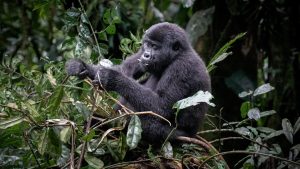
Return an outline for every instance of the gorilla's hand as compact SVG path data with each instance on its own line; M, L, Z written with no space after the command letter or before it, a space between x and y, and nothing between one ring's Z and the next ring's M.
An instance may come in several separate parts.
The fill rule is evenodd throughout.
M100 66L102 67L98 69L95 75L93 82L93 84L98 85L99 85L103 88L109 91L112 90L114 90L116 86L116 83L117 79L123 79L121 78L122 74L120 72L112 68L107 68Z
M66 71L69 76L76 76L80 78L81 79L83 79L87 77L88 75L88 70L85 63L82 60L78 59L72 59L68 61L67 60L66 67Z

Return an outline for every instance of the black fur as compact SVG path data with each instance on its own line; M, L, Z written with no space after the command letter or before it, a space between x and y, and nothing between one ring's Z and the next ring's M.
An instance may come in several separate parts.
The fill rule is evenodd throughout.
M67 63L66 68L69 75L74 75L82 77L87 76L101 83L106 90L115 91L121 95L121 101L127 106L135 111L152 111L168 119L173 124L170 127L165 121L150 115L144 115L140 116L143 132L141 137L151 143L159 143L163 141L175 126L175 109L172 109L173 104L178 101L194 94L200 90L207 91L211 90L210 78L203 62L193 49L187 39L185 31L176 25L169 23L159 23L149 28L145 33L141 49L135 54L124 61L120 66L116 66L109 68L97 65L92 65L86 64L80 60L71 60ZM201 104L181 110L178 117L178 128L171 137L171 140L178 136L191 136L195 135L203 119L208 107L206 103ZM135 80L145 73L149 71L150 75L148 79L139 83Z

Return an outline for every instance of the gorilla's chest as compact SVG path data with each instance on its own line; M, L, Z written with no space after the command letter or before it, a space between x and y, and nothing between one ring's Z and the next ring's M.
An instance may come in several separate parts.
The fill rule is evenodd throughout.
M154 91L157 87L157 83L158 85L159 78L153 75L151 75L143 85L144 86L148 88L153 90Z

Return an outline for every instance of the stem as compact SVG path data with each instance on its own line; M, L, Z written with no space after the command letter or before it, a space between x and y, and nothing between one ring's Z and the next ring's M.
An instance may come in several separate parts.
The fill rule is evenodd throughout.
M202 168L204 165L206 163L213 158L217 156L218 156L222 155L220 156L231 154L244 154L259 155L266 156L280 160L288 162L293 164L296 165L300 166L300 163L296 162L283 158L269 154L262 153L258 152L252 152L240 150L235 150L237 151L231 151L223 152L216 154L212 156L211 156L205 160L203 162L199 167L200 168Z
M95 32L91 23L88 18L87 19L88 23L92 32L94 40L95 40L97 48L99 55L99 60L101 60L103 58L100 47L99 48L99 44L97 38L95 34ZM82 4L81 0L78 0L78 1L85 16L87 17L86 11L85 10L83 5Z

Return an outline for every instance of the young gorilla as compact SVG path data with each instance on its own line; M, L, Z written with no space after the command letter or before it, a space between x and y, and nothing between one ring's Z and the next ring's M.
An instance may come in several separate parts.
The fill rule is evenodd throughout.
M98 65L93 65L87 64L80 60L76 59L68 61L66 67L68 75L78 76L82 78L87 76L101 84L103 88L109 91L115 91L121 95L121 102L134 111L151 111L164 117L172 123L172 126L159 118L152 115L144 115L140 116L143 131L142 138L151 143L161 143L169 134L175 125L175 109L172 109L173 104L180 100L190 96L200 90L207 91L211 90L210 78L203 62L193 49L188 41L185 31L176 25L169 23L160 23L154 25L147 30L143 38L142 46L138 52L124 61L120 66L116 66L109 68ZM178 125L177 129L169 139L173 140L178 136L188 136L190 137L195 135L203 119L208 107L206 103L201 104L181 110L177 121ZM149 78L141 82L135 80L139 78L146 72L150 73Z

